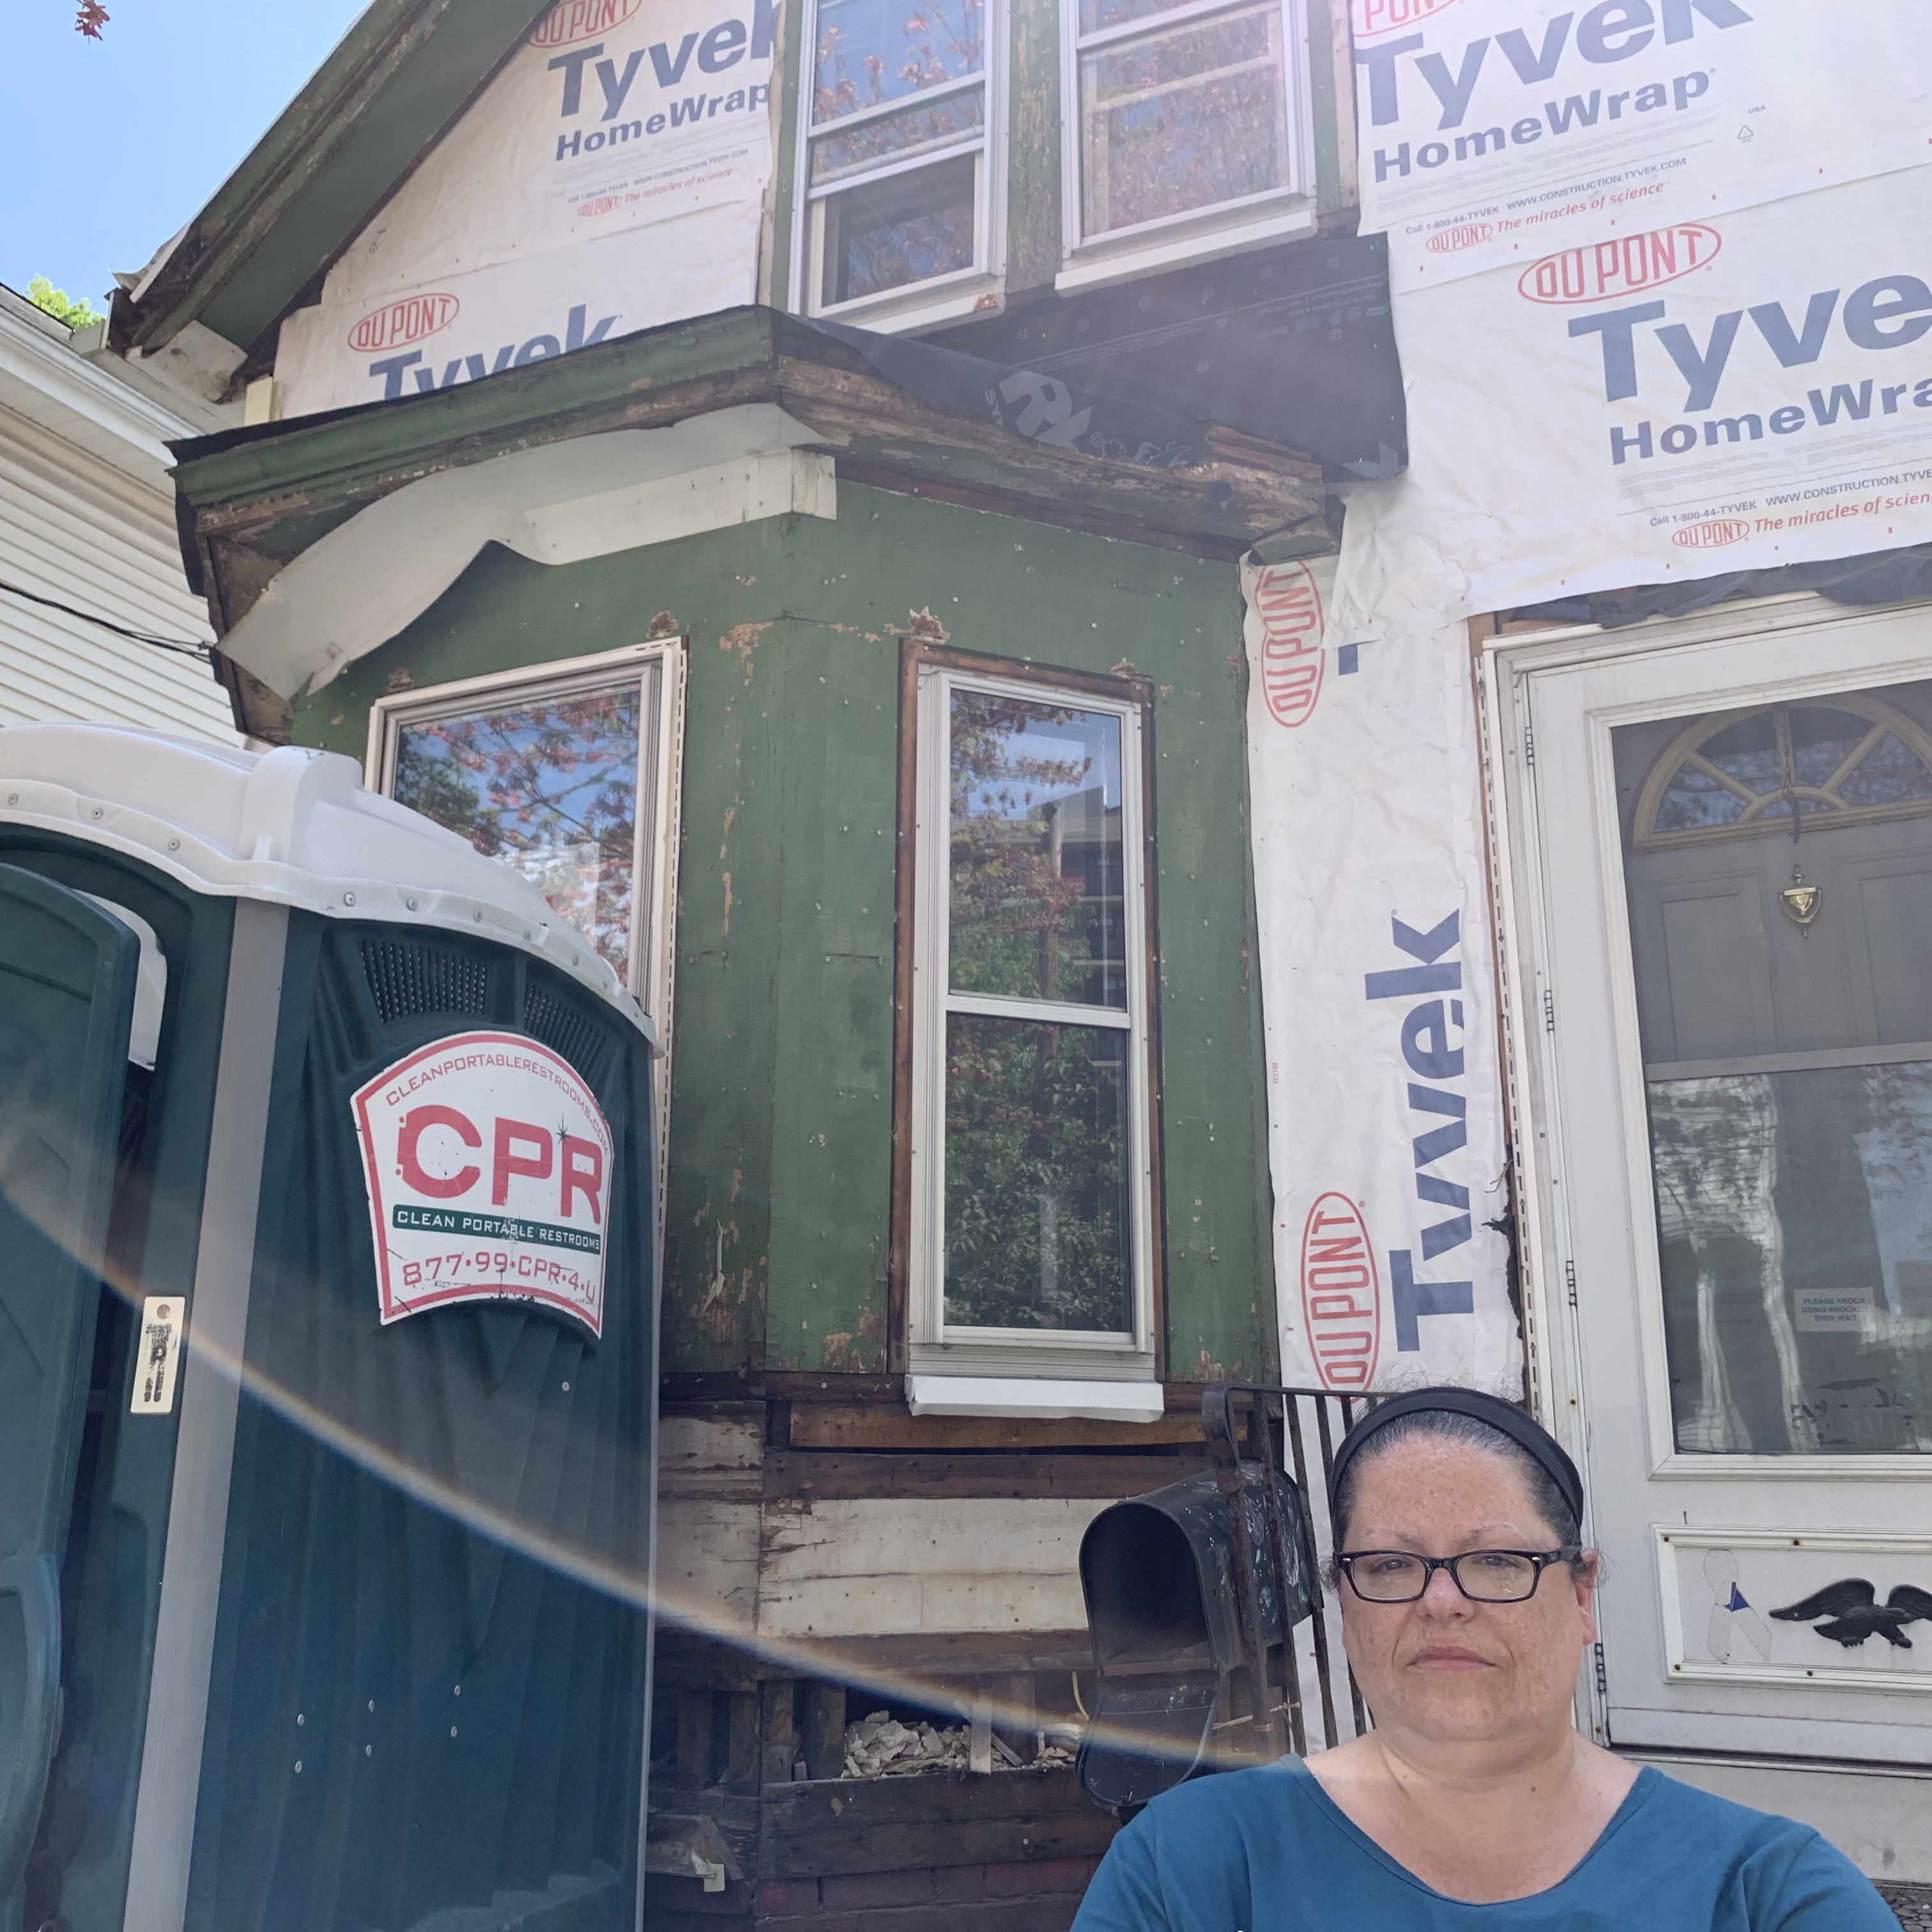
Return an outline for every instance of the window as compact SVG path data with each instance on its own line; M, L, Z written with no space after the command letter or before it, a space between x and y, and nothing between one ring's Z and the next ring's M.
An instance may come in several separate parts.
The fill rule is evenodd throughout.
M1064 214L1068 266L1058 279L1064 288L1314 229L1312 170L1305 151L1309 122L1304 30L1298 5L1286 0L1062 0Z
M373 788L458 832L528 881L611 963L652 1019L668 1052L671 1014L672 949L685 646L676 638L597 656L385 697L372 707L367 769ZM662 1150L669 1087L668 1063L660 1066L656 1092Z
M1819 703L1772 706L1692 726L1660 758L1640 800L1635 844L1641 850L1805 829L1794 822L1838 826L1932 812L1932 737L1900 712L1877 700L1854 693Z
M801 85L794 309L860 320L937 321L968 312L996 282L1004 220L1000 194L1002 140L988 140L988 128L1003 131L1004 0L807 0L808 65Z
M1155 1281L1142 692L1114 680L1070 680L1066 687L998 675L927 654L918 663L910 1052L908 1360L914 1370L1144 1379L1154 1373Z

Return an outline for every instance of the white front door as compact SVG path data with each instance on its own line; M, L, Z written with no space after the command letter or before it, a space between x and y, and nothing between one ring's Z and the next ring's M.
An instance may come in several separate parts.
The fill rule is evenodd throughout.
M1932 1764L1932 609L1856 614L1796 598L1620 634L1584 633L1493 649L1487 688L1507 836L1502 846L1523 1172L1525 1238L1541 1398L1584 1451L1594 1535L1611 1558L1594 1712L1601 1736L1622 1748L1898 1767Z

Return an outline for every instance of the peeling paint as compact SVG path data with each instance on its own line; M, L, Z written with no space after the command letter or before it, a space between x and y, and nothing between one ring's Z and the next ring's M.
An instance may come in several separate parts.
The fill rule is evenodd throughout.
M744 622L728 630L718 640L720 650L736 652L740 656L746 687L749 688L753 679L753 652L764 633L778 620L772 620Z
M874 1343L874 1358L868 1360L865 1340L856 1340L849 1330L828 1334L823 1340L823 1366L826 1370L849 1372L866 1372L884 1362L884 1346Z
M940 620L933 614L928 606L909 612L908 634L915 640L937 646L943 646L949 641L950 634Z

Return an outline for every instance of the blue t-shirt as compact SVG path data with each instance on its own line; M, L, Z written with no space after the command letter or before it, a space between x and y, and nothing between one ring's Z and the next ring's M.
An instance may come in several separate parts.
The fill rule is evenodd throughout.
M1898 1932L1898 1920L1848 1859L1809 1828L1713 1796L1645 1767L1592 1850L1559 1884L1527 1898L1488 1904L1462 1903L1437 1892L1393 1859L1346 1816L1298 1758L1190 1781L1157 1798L1117 1838L1087 1893L1073 1932Z

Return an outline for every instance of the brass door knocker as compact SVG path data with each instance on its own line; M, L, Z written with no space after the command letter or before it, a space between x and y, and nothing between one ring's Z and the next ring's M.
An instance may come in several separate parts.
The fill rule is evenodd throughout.
M1808 937L1808 930L1818 916L1822 904L1822 887L1806 883L1802 866L1794 866L1792 884L1781 891L1779 896L1784 914Z

